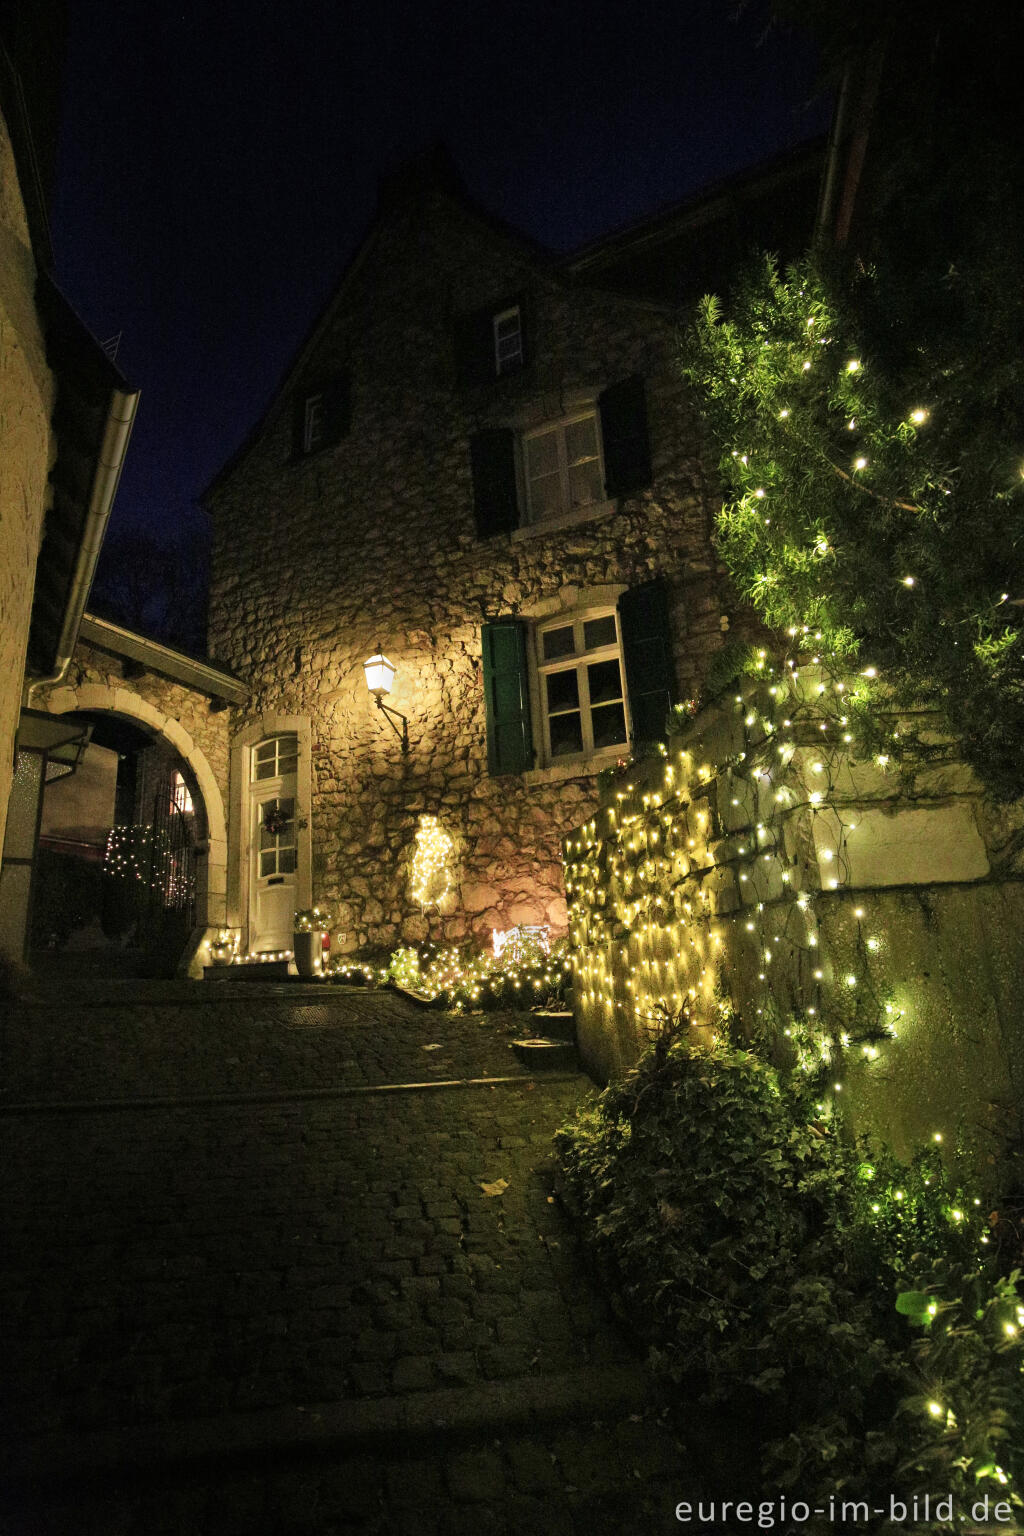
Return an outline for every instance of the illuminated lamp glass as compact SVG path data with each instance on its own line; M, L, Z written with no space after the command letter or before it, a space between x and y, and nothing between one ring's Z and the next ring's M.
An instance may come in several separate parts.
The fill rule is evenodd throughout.
M396 669L393 663L378 649L377 653L364 662L364 668L368 689L377 697L389 693L392 687Z

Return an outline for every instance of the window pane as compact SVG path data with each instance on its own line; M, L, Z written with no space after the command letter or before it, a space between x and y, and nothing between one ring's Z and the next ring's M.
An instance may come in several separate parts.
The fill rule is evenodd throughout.
M276 740L272 739L261 743L255 748L255 757L257 762L261 762L274 757L276 750Z
M606 703L615 700L622 700L622 691L618 658L613 658L606 661L590 664L588 668L588 683L591 705Z
M531 479L558 472L558 434L555 429L527 439L526 443L528 472Z
M620 702L601 706L592 710L591 716L595 749L624 744L627 739L623 706Z
M517 308L495 318L496 335L499 341L512 336L518 338L520 326L519 310Z
M562 485L560 475L554 474L530 481L530 503L532 516L536 520L556 515L562 511Z
M548 713L579 708L578 678L575 669L547 675L546 680Z
M261 877L266 877L272 875L276 872L276 853L272 850L260 854L260 873Z
M591 505L601 500L603 484L599 463L596 459L569 468L569 486L571 503L574 507Z
M593 416L568 424L565 429L567 460L570 465L597 456L596 420Z
M581 720L579 712L552 716L550 721L551 757L582 752L583 746Z
M573 654L575 648L573 626L569 625L543 632L542 641L543 659L550 660Z
M296 866L296 852L294 848L279 850L277 858L278 862L278 872L284 874L293 873Z
M584 621L584 643L585 649L589 650L616 643L616 623L614 614L609 614L599 618Z
M297 772L297 756L280 758L278 770L280 776L285 776Z
M273 834L269 832L265 826L261 822L260 829L260 849L274 848L276 845L276 840Z

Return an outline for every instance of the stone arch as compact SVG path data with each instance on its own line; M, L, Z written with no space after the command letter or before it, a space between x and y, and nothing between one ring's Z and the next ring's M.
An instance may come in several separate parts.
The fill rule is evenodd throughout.
M222 796L208 759L181 724L127 687L90 682L55 689L39 698L39 704L50 713L59 714L88 711L110 713L135 722L161 737L181 756L193 776L203 803L207 836L197 849L197 930L183 963L193 975L201 974L201 945L210 938L209 930L223 926L226 920L227 864L227 827Z

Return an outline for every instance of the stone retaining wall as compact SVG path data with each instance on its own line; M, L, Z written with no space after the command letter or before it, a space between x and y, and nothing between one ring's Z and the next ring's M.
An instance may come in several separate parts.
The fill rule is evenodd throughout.
M606 786L599 811L566 843L580 1047L589 1069L604 1081L628 1068L651 1033L672 1019L715 1032L733 1012L747 1035L764 1034L775 1050L831 1065L825 1112L845 1102L855 1124L877 1126L898 1147L963 1131L983 1159L1015 1125L1024 1087L1024 806L994 806L968 771L943 749L929 716L912 721L937 755L904 771L884 758L853 762L834 711L819 712L819 688L834 698L834 682L812 666L772 683L750 685L677 728L660 755Z

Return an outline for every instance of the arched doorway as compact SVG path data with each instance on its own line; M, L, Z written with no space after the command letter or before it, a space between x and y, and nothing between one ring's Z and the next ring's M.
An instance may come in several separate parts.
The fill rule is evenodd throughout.
M63 718L80 726L86 742L73 773L48 775L42 795L28 951L33 970L68 975L173 976L196 926L196 850L206 842L205 813L191 769L178 752L154 732L114 714L73 712Z
M129 689L90 683L40 699L43 709L91 724L97 748L120 758L110 845L104 848L106 929L119 931L126 944L149 953L135 957L150 974L200 973L206 959L202 946L225 921L227 840L223 804L209 761L181 725ZM92 931L103 930L103 909Z

